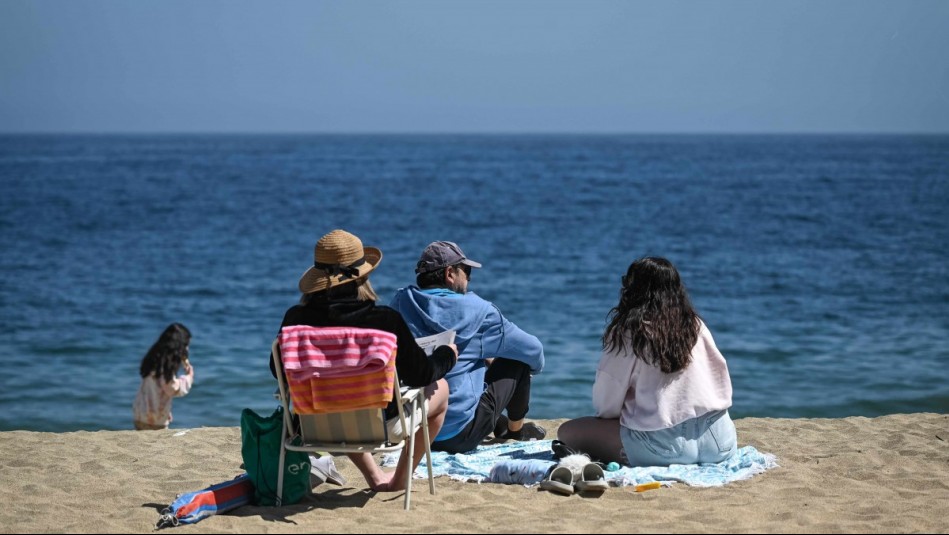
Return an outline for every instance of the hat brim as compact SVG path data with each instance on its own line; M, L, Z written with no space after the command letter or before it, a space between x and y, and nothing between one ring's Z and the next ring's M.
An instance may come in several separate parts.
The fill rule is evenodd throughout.
M354 277L349 277L342 274L330 276L324 271L311 266L301 277L298 286L301 293L306 294L313 293L337 286L350 283L365 277L376 268L381 261L383 255L381 251L374 247L363 247L365 262L357 268L358 274Z
M467 265L474 268L481 268L482 264L472 260L465 258L459 263L462 264Z

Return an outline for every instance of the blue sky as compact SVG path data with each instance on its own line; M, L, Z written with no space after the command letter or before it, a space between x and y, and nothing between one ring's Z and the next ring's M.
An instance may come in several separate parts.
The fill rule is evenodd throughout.
M912 0L684 2L582 1L346 1L31 1L0 1L0 132L401 132L416 133L603 132L665 133L680 132L894 132L949 133L949 2Z

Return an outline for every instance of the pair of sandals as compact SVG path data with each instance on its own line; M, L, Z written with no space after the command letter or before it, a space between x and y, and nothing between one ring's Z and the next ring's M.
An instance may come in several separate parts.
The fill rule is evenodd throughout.
M579 480L574 481L574 472L569 468L562 465L555 466L545 480L540 483L540 489L564 495L571 495L576 492L601 494L609 488L609 484L606 480L604 471L599 464L591 462L583 466Z

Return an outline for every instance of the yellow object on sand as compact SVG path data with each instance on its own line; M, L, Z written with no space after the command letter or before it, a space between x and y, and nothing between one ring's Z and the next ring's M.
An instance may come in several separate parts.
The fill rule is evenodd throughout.
M635 492L642 492L657 489L661 487L661 482L649 482L647 483L639 484L634 487Z

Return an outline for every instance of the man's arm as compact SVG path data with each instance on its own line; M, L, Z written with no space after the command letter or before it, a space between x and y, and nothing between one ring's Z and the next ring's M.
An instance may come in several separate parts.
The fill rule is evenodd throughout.
M518 361L529 365L532 373L540 373L544 367L545 361L542 343L536 337L527 333L503 316L497 307L492 304L492 309L484 320L488 327L484 330L483 343L483 353L486 358L499 357Z
M438 346L430 357L419 347L407 325L398 312L387 308L389 313L388 319L391 323L393 331L397 338L398 346L396 365L401 382L408 386L417 387L426 386L444 377L447 372L452 368L457 360L456 350L446 345Z

